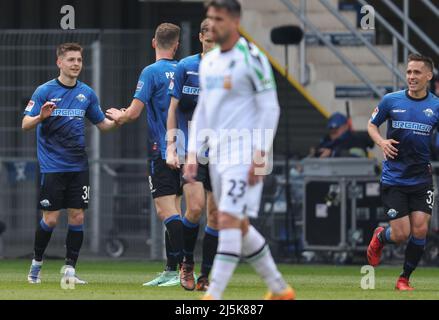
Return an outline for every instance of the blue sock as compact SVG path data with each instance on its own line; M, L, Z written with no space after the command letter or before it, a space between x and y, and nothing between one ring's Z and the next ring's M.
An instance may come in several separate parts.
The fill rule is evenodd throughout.
M182 220L179 214L174 214L176 215L171 216L164 220L164 222L169 238L169 248L170 250L169 255L174 256L178 264L181 264L183 257L184 235L183 237L183 225Z
M426 239L419 239L412 236L410 238L406 248L404 266L403 271L400 276L409 279L411 274L416 268L418 264L421 259L424 252L425 251Z

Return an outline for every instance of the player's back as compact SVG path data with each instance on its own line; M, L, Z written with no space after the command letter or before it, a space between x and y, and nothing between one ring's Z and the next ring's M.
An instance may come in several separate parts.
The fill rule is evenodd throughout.
M151 156L160 155L164 160L166 156L166 127L167 117L170 99L168 92L172 78L173 79L177 63L177 60L161 59L144 68L139 78L134 98L141 100L147 108L147 114L149 137L149 144Z

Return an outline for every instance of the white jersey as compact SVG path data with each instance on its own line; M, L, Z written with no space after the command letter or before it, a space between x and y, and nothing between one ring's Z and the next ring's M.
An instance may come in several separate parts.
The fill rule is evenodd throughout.
M216 48L204 56L201 62L199 71L200 83L200 93L198 102L191 125L189 137L189 152L198 152L207 134L208 140L210 163L220 164L225 162L235 164L250 164L254 149L270 151L279 116L279 107L274 76L269 62L265 55L255 46L243 38L240 38L233 48L226 52L221 52L220 48ZM257 143L263 140L263 144Z

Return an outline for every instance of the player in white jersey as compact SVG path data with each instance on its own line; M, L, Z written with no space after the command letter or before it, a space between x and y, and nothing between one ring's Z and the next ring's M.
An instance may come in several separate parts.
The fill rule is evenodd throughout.
M193 181L197 171L197 162L196 155L207 138L209 149L209 158L210 174L214 196L219 208L218 222L219 230L219 243L211 274L211 284L203 299L221 299L224 291L241 257L250 263L266 283L270 291L265 298L286 300L295 299L294 290L286 283L277 268L264 238L249 222L249 217L257 217L263 184L262 179L267 166L266 164L279 118L279 107L273 74L267 58L253 45L241 38L238 31L241 12L240 4L235 0L212 0L207 5L207 16L211 21L214 41L220 46L207 54L200 64L200 94L190 130L188 162L185 166L184 172L186 180Z

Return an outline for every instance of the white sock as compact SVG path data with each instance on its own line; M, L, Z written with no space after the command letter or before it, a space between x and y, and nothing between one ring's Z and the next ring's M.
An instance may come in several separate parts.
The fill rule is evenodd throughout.
M240 259L242 243L242 234L241 229L225 229L219 231L218 247L211 272L211 282L208 289L207 294L211 294L213 298L217 300L221 299L224 291L233 274L234 271Z
M249 230L243 238L242 249L243 256L263 279L272 293L278 294L286 289L287 285L282 276L278 270L270 251L269 247L266 243L264 238L253 226L249 226Z
M36 261L34 258L32 261L32 265L39 265L39 266L43 265L43 261Z

